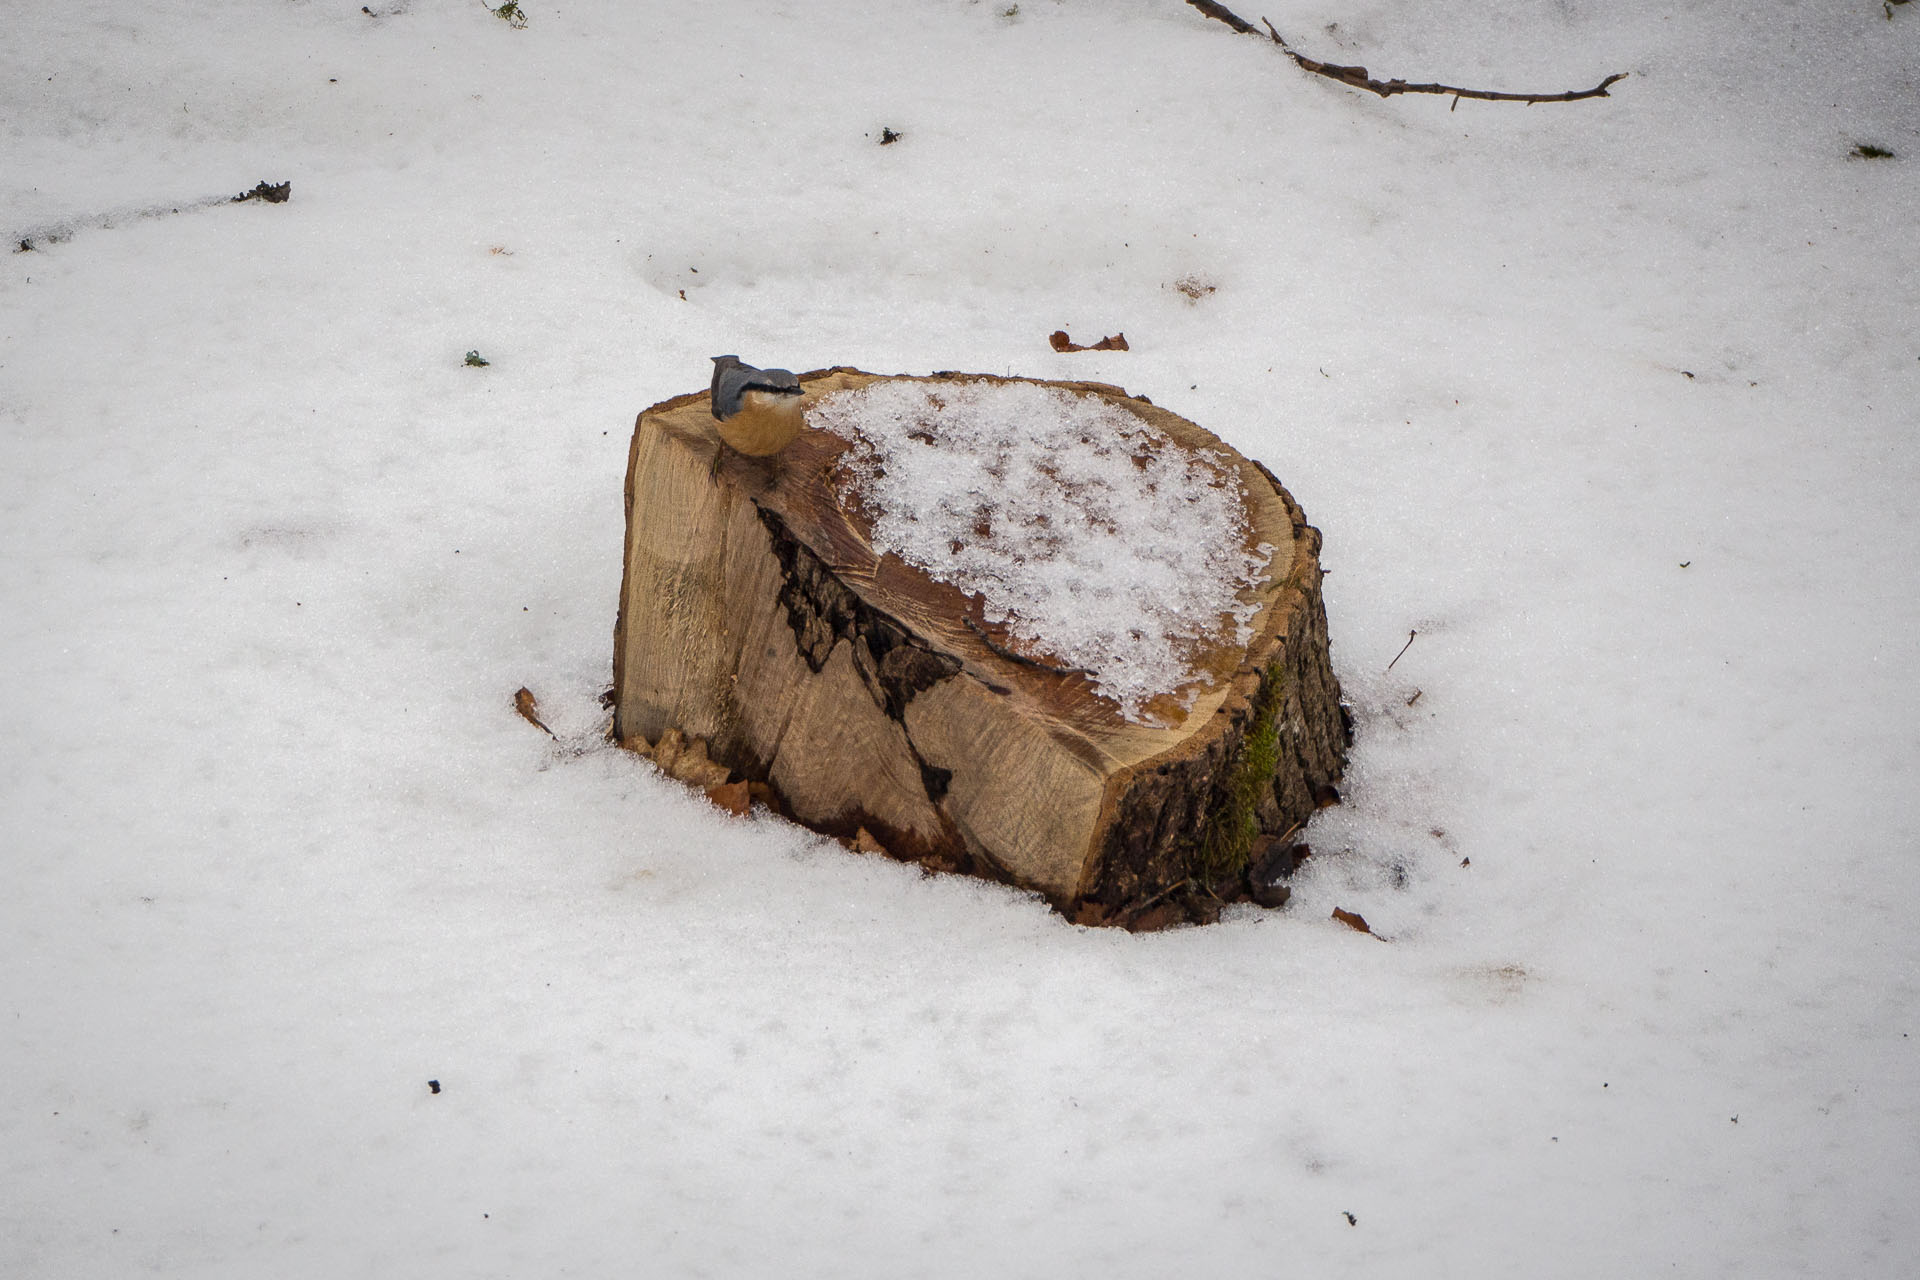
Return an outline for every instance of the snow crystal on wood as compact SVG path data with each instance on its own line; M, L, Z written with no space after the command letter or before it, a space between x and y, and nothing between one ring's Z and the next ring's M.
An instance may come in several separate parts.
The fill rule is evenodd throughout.
M1237 471L1225 457L1183 448L1112 400L1029 383L888 381L828 395L810 411L809 422L852 441L847 496L872 518L872 546L980 598L986 621L1005 626L1024 655L1085 672L1097 691L1136 722L1154 697L1191 691L1202 678L1192 659L1202 648L1226 640L1245 646L1272 545L1249 546L1245 496Z

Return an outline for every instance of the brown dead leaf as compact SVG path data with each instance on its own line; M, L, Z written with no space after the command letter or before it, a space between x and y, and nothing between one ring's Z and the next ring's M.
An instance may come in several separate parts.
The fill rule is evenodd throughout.
M1375 936L1369 925L1360 914L1344 910L1336 907L1332 913L1332 918L1359 932Z
M516 712L531 724L557 740L557 736L539 717L537 700L528 688L520 687L514 695L513 702Z
M1163 901L1127 919L1123 925L1130 933L1157 932L1187 922L1187 913L1185 907L1177 903Z
M1076 344L1064 330L1059 330L1052 333L1049 338L1050 344L1055 352L1106 351L1126 351L1130 349L1123 333L1108 336L1091 345Z
M857 831L851 845L853 851L866 854L878 854L882 856L888 856L888 851L866 828L861 827Z
M1099 903L1090 901L1082 901L1076 907L1071 917L1072 924L1089 927L1102 925L1108 922L1112 914L1111 908Z
M1290 899L1292 889L1286 882L1296 868L1299 858L1307 851L1304 845L1286 844L1268 835L1256 843L1243 879L1251 898L1263 907L1274 908L1285 906Z
M747 816L751 805L750 785L744 781L708 786L704 792L711 803L735 816Z

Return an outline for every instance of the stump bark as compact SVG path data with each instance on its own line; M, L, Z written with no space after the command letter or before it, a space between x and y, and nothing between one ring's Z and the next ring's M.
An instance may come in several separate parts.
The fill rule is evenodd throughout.
M705 391L668 400L639 414L630 450L625 564L614 656L615 737L641 751L667 739L677 757L688 741L703 745L713 781L722 771L809 828L936 869L982 875L1034 890L1083 924L1207 918L1221 900L1243 895L1248 864L1274 865L1274 847L1334 794L1350 732L1329 660L1316 531L1274 476L1194 424L1114 387L1088 383L1047 384L1120 404L1184 448L1216 450L1240 470L1251 528L1247 543L1274 546L1247 645L1217 644L1202 664L1212 683L1184 710L1162 706L1163 725L1126 721L1083 675L1020 656L982 615L979 601L871 547L863 515L842 499L845 439L813 428L773 460L720 451ZM808 403L878 376L839 367L801 375ZM941 373L928 380L1005 380Z

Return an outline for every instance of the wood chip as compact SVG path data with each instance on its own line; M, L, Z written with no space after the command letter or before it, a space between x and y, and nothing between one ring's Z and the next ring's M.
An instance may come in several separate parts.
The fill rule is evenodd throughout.
M678 728L667 731L653 749L653 759L660 768L674 778L703 789L719 786L727 782L731 774L729 767L709 759L706 743L702 739L686 737Z
M1060 330L1052 333L1049 338L1050 344L1055 352L1108 351L1126 351L1130 349L1123 333L1108 336L1091 345L1083 345L1074 342L1065 330Z

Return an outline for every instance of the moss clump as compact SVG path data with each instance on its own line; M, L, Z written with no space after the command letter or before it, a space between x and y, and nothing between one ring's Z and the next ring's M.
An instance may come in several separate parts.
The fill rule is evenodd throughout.
M1217 793L1224 797L1214 810L1194 858L1193 877L1208 887L1245 872L1255 839L1260 835L1258 811L1262 801L1271 788L1279 761L1278 713L1283 701L1284 674L1277 661L1264 673L1249 726L1227 780Z

